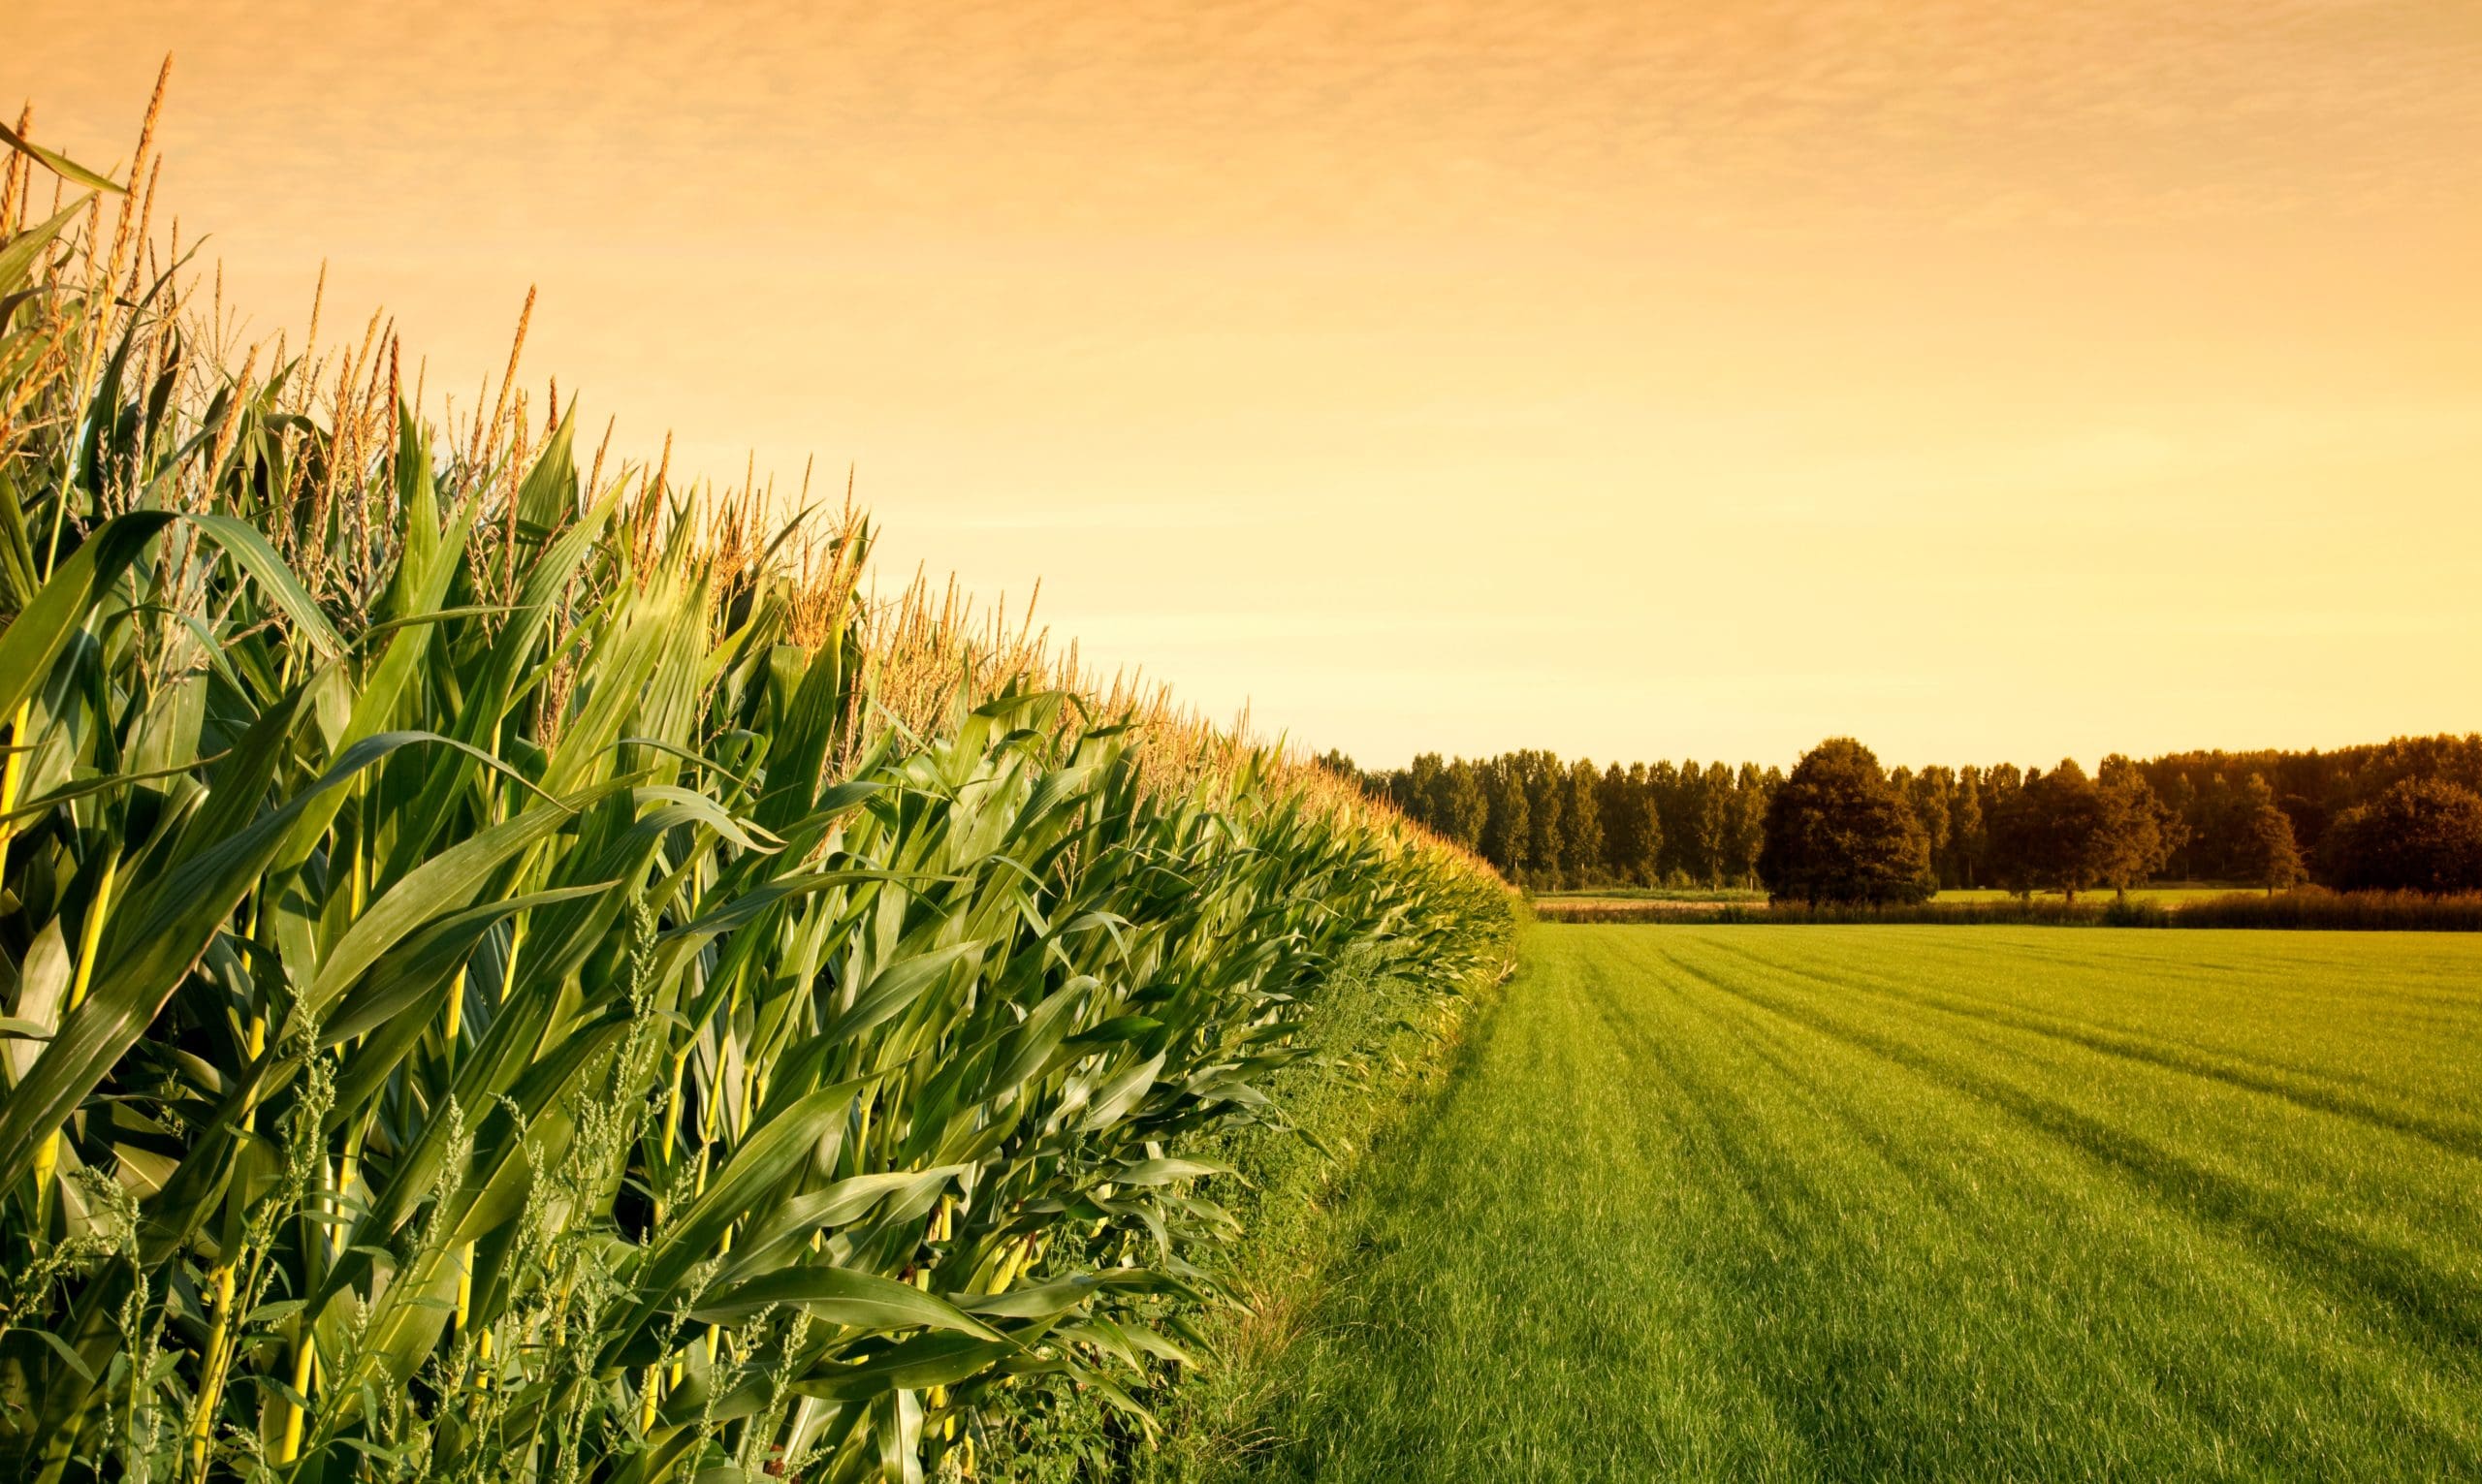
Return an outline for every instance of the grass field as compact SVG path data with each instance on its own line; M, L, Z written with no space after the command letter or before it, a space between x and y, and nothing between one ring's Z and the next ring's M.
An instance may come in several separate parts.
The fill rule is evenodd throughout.
M1544 928L1533 933L1532 960L1421 1131L1349 1192L1311 1330L1285 1357L1281 1398L1233 1432L1258 1440L1248 1473L1354 1480L1734 1478L2442 1478L2482 1471L2482 941L2450 936L2216 932L2091 935L1999 928Z

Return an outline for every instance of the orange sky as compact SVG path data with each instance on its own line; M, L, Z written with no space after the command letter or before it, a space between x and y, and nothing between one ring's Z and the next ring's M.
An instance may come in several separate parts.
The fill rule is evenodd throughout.
M472 6L5 0L0 100L34 99L38 137L98 165L124 158L160 54L175 52L165 181L187 237L207 230L261 331L302 322L321 258L331 261L331 325L389 305L439 389L495 370L527 283L543 288L526 364L621 422L619 442L719 476L856 464L893 572L924 561L990 595L1044 583L1043 616L1105 661L1140 664L1201 707L1386 764L1421 749L1783 759L1829 733L1854 732L1892 761L2051 758L2197 745L2323 744L2482 724L2482 7L2469 0L1642 0L1629 4L1046 4Z

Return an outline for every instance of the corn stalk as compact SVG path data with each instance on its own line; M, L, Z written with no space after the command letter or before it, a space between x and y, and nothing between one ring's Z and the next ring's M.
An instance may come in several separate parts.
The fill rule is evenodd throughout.
M1183 1348L1181 1307L1211 1295L1197 1245L1234 1237L1192 1140L1273 1113L1257 1084L1290 1058L1294 1019L1348 955L1393 953L1449 994L1499 957L1508 908L1495 879L1320 772L1081 675L1025 636L917 589L887 606L861 597L870 528L856 514L766 530L757 492L679 493L662 469L580 470L573 405L542 419L507 391L461 430L425 418L377 327L335 351L258 347L233 371L178 264L155 265L113 182L28 145L12 152L0 244L0 1476L15 1478L906 1479L969 1468L982 1407L1020 1377L1066 1374L1101 1403L1140 1412L1128 1382ZM31 182L58 179L72 199L36 217Z

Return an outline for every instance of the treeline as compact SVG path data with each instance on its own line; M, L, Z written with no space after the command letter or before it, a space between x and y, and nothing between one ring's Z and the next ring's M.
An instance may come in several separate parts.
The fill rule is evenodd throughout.
M1615 763L1600 769L1587 759L1565 762L1548 751L1526 750L1477 761L1423 753L1406 769L1367 774L1340 751L1318 760L1449 840L1484 857L1511 881L1538 889L1619 885L1717 889L1759 886L1758 862L1765 810L1783 772L1747 763Z
M2330 828L2349 811L2368 805L2401 783L2432 783L2482 796L2482 734L2440 734L2322 751L2193 751L2164 755L2136 765L2155 792L2179 816L2188 832L2169 865L2175 875L2196 879L2227 879L2233 874L2231 851L2245 847L2245 835L2231 827L2249 779L2262 779L2289 823L2300 850L2313 861L2322 853Z
M1550 898L1532 908L1539 921L1590 924L1729 925L1869 925L2010 926L2427 931L2482 931L2482 893L2437 895L2407 891L2331 892L2310 888L2277 894L2212 895L2176 904L2143 898L2092 898L2072 903L2050 898L1949 900L1893 904L1778 900L1763 902L1642 900L1630 902Z
M2306 878L2345 889L2471 890L2482 886L2482 734L2406 738L2328 751L2181 752L2142 760L2113 754L2090 775L2071 760L2047 770L2014 764L1901 767L1878 774L1919 829L1927 889L2083 890L2168 878L2284 886ZM1711 889L1766 885L1760 868L1766 814L1786 774L1752 762L1610 764L1524 750L1478 760L1423 754L1402 769L1367 773L1340 752L1320 760L1446 837L1483 856L1512 881L1535 889L1631 886Z

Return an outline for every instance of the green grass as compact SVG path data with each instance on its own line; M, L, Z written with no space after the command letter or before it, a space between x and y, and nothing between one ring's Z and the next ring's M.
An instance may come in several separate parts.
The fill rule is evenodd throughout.
M2212 932L2091 935L1995 928L1543 928L1533 931L1531 959L1426 1126L1350 1189L1313 1327L1286 1356L1251 1474L1328 1480L1743 1478L2406 1478L2470 1475L2482 1451L2482 943L2442 936Z

